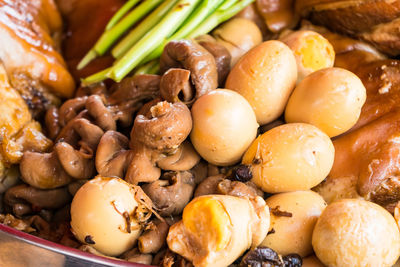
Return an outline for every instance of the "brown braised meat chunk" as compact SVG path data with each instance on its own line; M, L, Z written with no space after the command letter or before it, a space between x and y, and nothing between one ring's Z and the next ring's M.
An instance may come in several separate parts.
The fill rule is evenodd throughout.
M317 187L317 191L321 194L328 203L334 200L343 198L356 197L360 195L368 200L376 202L381 205L387 207L400 200L400 183L398 182L399 176L400 160L400 110L395 110L350 133L340 137L334 140L335 152L335 159L334 164L330 173L325 181Z
M27 103L34 116L39 116L52 104L59 104L59 97L64 98L72 97L75 89L75 83L72 77L67 70L66 65L58 50L62 27L62 20L53 0L25 1L27 0L0 0L0 58L4 65L10 78L11 84L21 95Z
M378 49L387 54L394 56L400 54L399 28L400 22L399 18L400 14L400 1L383 1L379 0L367 1L362 0L354 1L332 0L301 0L296 2L296 10L304 17L310 18L314 23L323 25L335 31L362 39L375 45Z

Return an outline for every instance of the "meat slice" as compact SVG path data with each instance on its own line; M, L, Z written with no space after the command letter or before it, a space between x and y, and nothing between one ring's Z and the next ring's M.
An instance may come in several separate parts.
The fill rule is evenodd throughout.
M400 0L385 1L379 0L371 0L367 1L363 0L298 0L296 3L296 9L302 16L311 19L314 23L326 26L332 30L340 33L345 34L368 41L374 45L381 51L389 55L394 56L400 54L400 43L399 39L400 35Z
M45 151L49 149L52 144L53 143L40 132L41 128L39 123L32 120L28 107L17 91L10 86L5 70L0 63L0 151L0 194L7 188L4 187L12 186L16 179L15 169L11 165L18 163L21 159L24 151ZM13 181L10 181L11 177Z
M53 0L0 0L0 59L3 63L8 74L11 84L20 94L26 102L35 116L40 114L52 104L58 104L61 98L68 98L72 96L74 92L75 84L73 79L67 69L64 61L58 50L61 37L62 21L59 13Z

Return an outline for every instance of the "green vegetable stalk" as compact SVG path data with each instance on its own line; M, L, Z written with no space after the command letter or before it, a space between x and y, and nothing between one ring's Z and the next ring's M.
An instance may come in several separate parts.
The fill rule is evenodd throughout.
M118 10L110 20L107 25L106 24L105 30L109 30L117 24L126 14L132 8L141 0L129 0Z
M224 22L232 17L238 13L243 9L250 4L256 0L241 0L237 1L233 0L228 0L215 12L212 14L195 29L186 37L189 38L194 38L201 35L208 33L220 24Z
M146 15L159 4L164 0L148 0L144 1L122 19L110 29L104 32L93 48L88 52L78 65L77 68L81 69L87 65L91 61L98 56L104 55L113 44L132 26L138 21ZM120 13L127 13L125 11Z
M167 43L173 40L179 40L184 38L188 36L191 31L192 31L217 8L219 7L224 0L207 0L202 2L191 15L179 30L166 40L163 41L162 44L157 47L157 49L152 52L143 62L144 63L157 58L160 57L164 48Z
M112 49L111 53L114 57L118 59L122 57L128 50L160 21L171 9L175 5L178 0L166 0L137 26L126 36Z
M110 78L118 82L121 80L131 71L148 55L155 49L156 49L161 42L177 30L185 20L191 13L200 0L179 0L171 11L150 31L139 41L120 59L115 62L115 63L107 72L103 71L93 75L83 80L84 85L85 84L102 81L107 78Z

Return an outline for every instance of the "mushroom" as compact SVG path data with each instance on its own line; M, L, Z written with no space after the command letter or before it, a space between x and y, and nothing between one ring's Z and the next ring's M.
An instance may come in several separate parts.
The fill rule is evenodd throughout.
M243 197L254 198L258 196L263 197L264 193L259 189L251 182L247 182L245 183L237 181L232 181L228 179L225 179L226 175L219 175L211 176L207 178L197 186L194 196L196 197L204 195L221 194L225 195L229 195L239 197Z
M125 179L129 182L135 184L142 182L152 182L156 180L160 177L161 173L160 169L156 165L157 161L161 159L163 154L172 154L179 150L181 143L186 139L190 132L192 127L192 123L191 114L187 106L180 102L177 102L172 104L165 101L154 100L146 104L141 110L135 120L131 133L131 147L133 156L128 168Z
M191 169L200 162L200 157L195 150L192 145L189 141L185 141L179 147L173 154L164 157L157 161L157 166L164 170L179 171L183 171Z
M30 208L34 207L36 209L57 209L62 207L69 203L71 199L71 196L68 191L66 187L56 189L48 190L41 190L25 184L21 184L13 187L7 190L4 197L4 202L8 205L13 207L14 212L17 216L21 216L27 213L23 212L15 212L17 208L21 208L21 204L26 205Z
M88 119L105 131L110 130L116 130L116 122L119 121L122 127L127 127L132 124L135 112L141 108L143 101L155 99L159 94L159 90L160 76L154 75L137 75L131 78L127 78L116 84L111 88L109 93L104 90L104 86L99 86L90 89L91 96L87 96L80 92L83 96L68 100L59 109L53 108L46 113L46 125L51 137L59 139L69 136L69 133L63 129L60 132L60 128L65 128L72 119L80 117Z
M63 168L58 159L57 154L53 152L49 153L42 153L26 151L23 156L20 165L20 171L22 180L28 184L34 187L41 189L51 189L59 187L66 185L71 182L73 178L65 172Z
M155 181L159 178L161 174L161 170L156 165L156 160L159 156L158 151L149 149L142 144L141 143L137 143L132 151L132 159L129 165L125 176L125 180L130 183L135 184L142 182L151 182Z
M165 72L161 79L160 86L160 94L163 99L172 103L176 102L181 101L186 104L191 104L194 100L194 96L191 84L190 83L190 71L184 69L172 68Z
M167 222L156 219L156 220L149 223L149 229L144 232L138 239L138 248L140 252L146 254L153 253L157 253L166 243L166 239L168 232L169 226Z
M191 131L192 125L191 113L185 104L178 102L172 104L164 101L145 107L140 114L136 117L131 134L131 140L136 140L147 146L147 147L165 152L171 151L177 148L184 141Z
M95 161L96 169L100 175L105 176L116 176L121 178L124 177L129 164L131 161L132 154L129 148L129 141L127 137L120 133L115 131L107 131L100 140L96 153L96 157Z
M62 127L66 126L68 122L77 116L81 111L85 109L85 106L87 98L86 96L82 97L79 97L67 100L67 101L63 103L59 109L58 114L59 119L58 120L61 127ZM47 129L51 129L51 125L47 125Z
M217 188L218 184L224 180L225 175L219 174L221 175L216 175L208 177L204 180L198 185L194 194L194 197L198 197L204 195L208 195L217 194Z
M143 102L152 100L158 97L161 77L157 75L142 74L123 79L121 82L114 84L111 88L111 95L107 99L108 104L111 105L114 112L114 118L119 121L122 127L127 127L132 125L134 117L133 114L141 108Z
M64 170L67 173L72 177L78 179L87 179L93 176L95 171L93 160L93 151L85 151L84 149L76 150L69 144L65 142L58 142L54 147L54 151L57 155L58 159Z
M200 162L191 169L189 171L193 174L194 178L194 181L196 185L200 184L203 180L207 178L208 174L208 165L204 160L200 160Z
M106 131L109 130L116 130L116 122L113 117L113 115L109 109L105 107L105 106L100 96L96 95L91 95L93 96L88 97L85 104L85 108L87 109L89 114L94 118L94 123L100 127L102 129Z
M87 179L93 176L95 172L94 161L94 154L101 137L104 134L103 129L82 118L72 120L69 124L81 139L75 143L69 143L61 141L54 146L54 151L57 155L60 162L66 172L71 176L77 179ZM77 145L80 149L76 149Z
M193 176L190 172L186 171L182 172L166 172L161 179L151 183L142 185L142 189L149 197L152 200L156 210L158 211L161 216L177 215L181 213L183 209L190 200L193 194L194 188L195 186Z
M136 248L133 249L126 252L121 256L122 258L123 259L130 262L139 263L149 265L152 263L153 257L151 254L148 254L142 253Z
M218 86L218 75L216 63L213 55L201 46L193 41L187 40L181 40L177 41L170 41L165 47L160 60L160 68L162 73L164 73L171 68L182 68L190 70L191 74L191 79L196 91L195 97L196 99L208 92L217 88Z
M196 38L196 41L202 46L209 52L213 55L216 63L218 74L218 83L219 87L223 87L225 83L226 78L230 71L231 61L232 58L230 53L227 48L223 45L217 42L212 36L208 35L203 35Z
M61 137L54 147L54 150L50 153L25 152L21 161L20 168L22 179L29 184L37 188L46 189L56 188L68 184L73 178L78 179L87 179L93 176L95 171L94 164L94 153L96 150L98 142L103 134L103 130L86 119L82 118L76 118L68 122L67 126L62 129L61 136L65 135L68 141Z
M53 140L56 138L59 133L61 129L60 123L59 120L59 111L56 106L51 106L47 111L45 115L45 123L47 131L48 136Z

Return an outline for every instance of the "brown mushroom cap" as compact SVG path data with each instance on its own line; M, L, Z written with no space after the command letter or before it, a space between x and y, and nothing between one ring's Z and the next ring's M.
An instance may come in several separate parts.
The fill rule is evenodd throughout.
M157 253L166 243L166 239L168 232L169 226L167 222L156 219L149 224L149 229L142 234L138 239L138 248L141 253Z
M94 123L99 126L99 127L105 131L110 130L116 130L116 122L113 117L113 115L109 109L105 106L100 96L96 95L91 95L93 96L88 97L86 103L85 102L85 107L88 111L88 112L94 120Z
M194 195L194 197L198 197L203 195L207 195L218 194L217 188L219 183L223 181L225 177L225 175L221 174L217 175L216 175L208 177L201 182L196 188Z
M64 169L64 171L72 177L78 179L87 179L92 177L95 173L94 163L93 158L93 151L76 150L69 144L65 142L57 142L54 147L54 152L56 153L60 163Z
M59 111L57 107L53 106L47 110L45 117L45 123L47 131L48 136L52 139L54 140L57 136L59 133L61 129L59 119Z
M63 103L58 112L59 114L59 123L62 127L66 126L68 122L77 116L85 107L86 102L87 98L86 96L82 97L79 97L67 100L67 101Z
M122 81L113 85L110 90L112 93L107 99L107 101L113 111L113 115L122 127L127 127L132 125L134 118L134 114L142 107L143 103L154 99L159 96L160 79L161 77L157 75L151 75L144 74L140 75L137 75L123 79Z
M197 98L212 90L216 89L218 86L218 75L216 63L213 55L201 46L193 41L187 40L181 40L177 41L170 41L165 47L160 60L160 68L162 73L171 68L178 68L182 67L191 71L191 80L195 87L196 91L196 98Z
M192 169L196 165L198 164L201 158L195 150L190 142L184 141L174 153L163 158L157 161L157 166L163 170L180 171L184 171Z
M44 189L51 189L63 186L68 184L73 178L67 174L60 163L57 156L55 152L49 153L44 153L30 152L28 151L24 153L21 161L20 166L21 177L23 181L32 186L37 188Z
M76 118L68 122L67 126L63 129L63 133L70 133L69 140L63 141L63 139L59 139L59 141L54 147L54 151L57 155L61 165L67 173L69 175L77 179L86 179L90 178L95 174L94 159L94 154L101 137L104 133L102 129L96 125L83 118ZM68 126L71 130L65 130Z
M154 206L161 216L177 215L181 213L183 209L190 200L193 194L194 188L195 186L193 176L190 172L187 171L183 172L168 172L162 177L166 179L161 179L149 184L142 185L143 190L150 198L153 202Z
M156 181L161 175L161 170L156 166L156 162L160 155L160 152L156 150L152 150L145 146L144 144L136 142L132 151L132 159L129 164L125 177L126 181L132 184L137 184L140 182L148 182L148 183Z
M186 104L192 103L194 99L194 95L192 87L190 83L190 71L183 69L171 68L165 72L161 79L160 86L160 94L163 99L169 102L174 103L180 101L184 102Z
M188 136L192 128L192 120L190 111L184 103L177 102L172 104L164 101L149 107L148 111L138 115L135 120L131 135L131 140L136 140L144 144L149 148L161 151L166 151L177 148Z
M23 203L28 203L35 206L36 208L53 209L57 209L62 207L69 203L71 199L71 196L68 191L66 187L48 190L43 190L32 187L25 184L21 184L13 187L6 191L4 198L5 203L11 206L16 204Z
M120 133L115 131L107 131L100 140L96 153L96 157L95 162L98 173L103 176L109 176L107 177L115 176L123 178L125 174L131 159L132 154L129 149L129 141L127 137Z

